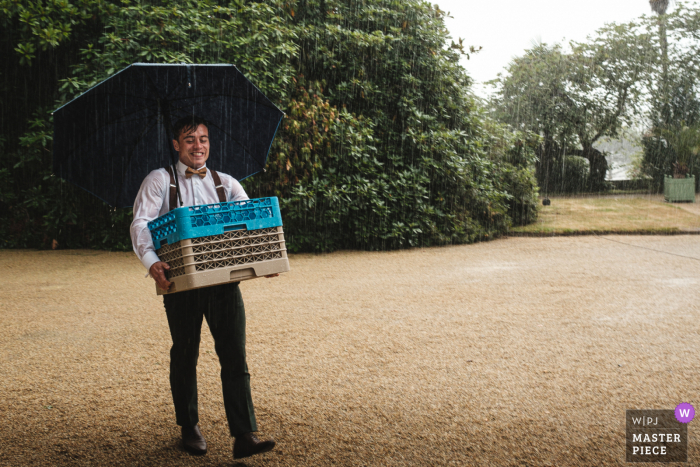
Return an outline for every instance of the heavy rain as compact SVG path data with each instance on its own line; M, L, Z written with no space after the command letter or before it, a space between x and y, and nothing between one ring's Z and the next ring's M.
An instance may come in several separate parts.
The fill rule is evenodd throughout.
M700 234L700 3L681 0L627 0L605 12L601 1L569 8L558 2L427 2L419 0L140 0L0 0L0 155L0 425L3 429L0 465L573 465L622 465L627 462L699 462L693 419L698 395Z

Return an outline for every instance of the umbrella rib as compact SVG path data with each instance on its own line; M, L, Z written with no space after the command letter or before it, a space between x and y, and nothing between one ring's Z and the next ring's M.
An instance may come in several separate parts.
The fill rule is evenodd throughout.
M170 102L166 99L161 99L160 94L152 76L148 73L144 73L154 93L158 96L159 107L162 100L168 108L167 112L163 112L165 130L167 139L169 136L169 132L173 131L171 119ZM176 174L176 158L173 157L174 153L170 148L168 151L171 155L171 160L175 181L177 195L180 202L180 206L183 206L182 197L180 187L179 178ZM172 137L174 140L174 133Z
M152 118L152 116L149 116L132 119L126 120L122 120L125 118L146 110L151 110L156 106L152 105L140 107L132 112L126 113L122 115L117 118L112 119L99 128L95 129L98 130L114 124L119 124L127 122L131 122L139 120L141 118Z
M151 126L146 125L141 133L133 145L131 150L128 156L124 171L131 165L131 161L138 145L142 140L147 133L157 124L157 120L150 125ZM121 194L126 178L125 174L122 174L122 181L117 192L117 200ZM115 199L115 206L117 202Z
M130 94L121 94L113 92L104 92L101 94L91 94L89 97L95 98L105 96L129 97L136 99L140 99L146 101L153 101L148 105L153 105L157 102L155 99L148 97L133 96ZM66 107L77 100L77 97L67 104L62 107ZM144 105L143 107L139 107L139 111L140 109L151 108ZM125 114L128 115L130 114Z
M99 130L112 125L120 125L125 123L129 123L136 122L140 120L146 120L148 121L154 119L153 115L148 115L143 117L139 117L124 119L138 112L133 112L129 114L126 114L118 119L112 120L101 127L96 129ZM146 107L142 107L139 111L148 110L153 110Z
M125 120L121 120L125 117L130 116L142 111L147 110L152 110L148 107L143 107L138 110L122 116L119 119L113 120L107 123L100 127L95 129L95 131L99 131L112 125L128 123L132 122L136 122L143 119L147 121L154 117L150 116L147 116ZM74 152L77 152L80 147L88 140L94 135L94 132L90 134L85 134L85 137L80 142L76 141L75 143Z
M155 117L151 116L153 115L145 117L140 117L128 119L121 119L117 121L113 121L108 124L104 125L106 126L118 124L128 123L135 122L146 119L151 120Z
M161 95L156 84L153 79L153 78L148 71L145 71L144 74L146 76L148 84L149 84L151 88L151 92L158 96L156 100L161 100Z
M167 99L169 102L173 100L172 95L175 94L181 95L187 88L183 85L186 81L187 80L183 80L179 86L174 86L170 92L164 99Z
M181 82L183 85L173 87L170 94L164 98L171 102L184 100L208 98L229 97L237 98L242 100L251 101L262 106L279 111L279 108L270 101L258 90L264 99L268 101L269 105L264 102L254 100L244 97L239 97L223 94L202 95L190 96L170 97L176 93L181 94L187 89L184 85L187 81L186 79ZM155 82L150 84L155 88ZM150 75L148 80L151 80Z

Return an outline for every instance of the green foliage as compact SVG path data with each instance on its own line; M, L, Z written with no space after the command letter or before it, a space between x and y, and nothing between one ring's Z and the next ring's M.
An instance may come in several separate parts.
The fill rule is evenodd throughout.
M655 17L647 18L643 25L651 40L648 46L650 59L649 71L644 78L649 98L651 128L642 140L644 152L640 167L642 176L652 180L652 184L661 190L665 175L684 176L686 172L695 174L696 180L700 179L700 162L697 157L698 133L700 126L700 63L697 56L700 51L700 9L697 4L678 2L673 12Z
M551 192L575 186L579 189L596 190L603 186L608 165L603 155L592 146L603 136L616 137L624 123L631 123L640 110L639 98L643 89L641 77L646 63L642 45L649 38L624 25L609 25L597 31L595 37L584 43L572 43L572 53L565 53L561 46L536 45L508 66L507 74L491 82L497 89L497 96L492 103L495 117L517 128L535 132L543 138L537 151L539 158L537 169L538 180L546 191ZM587 185L581 186L566 179L566 154L581 156L589 160L590 172Z
M584 42L571 44L571 50L566 52L562 46L536 45L509 65L505 74L493 82L497 89L497 98L491 103L494 116L515 128L529 130L541 136L543 140L538 148L537 177L544 192L595 190L603 188L607 165L604 155L593 146L602 136L617 137L625 126L631 127L643 122L650 128L643 140L644 156L639 166L642 178L651 178L657 187L662 186L663 177L673 172L698 171L695 155L684 148L695 126L700 123L700 61L700 9L697 4L678 1L673 12L666 14L667 2L653 2L652 8L657 14L639 18L631 23L606 25ZM589 173L585 176L583 164L567 160L567 156L581 156L589 160Z
M198 1L191 0L181 1L166 0L156 4L127 2L118 12L105 18L105 32L93 43L88 43L80 52L80 63L75 66L72 77L61 80L62 99L66 100L96 84L117 71L135 62L162 63L233 63L272 99L279 102L285 98L293 73L290 61L298 48L293 41L296 33L284 22L284 12L279 1L241 5L222 6L210 0Z
M700 123L693 126L680 126L673 128L661 128L657 129L657 135L665 139L676 154L676 161L680 164L687 166L692 165L700 150Z
M287 213L286 222L291 230L290 243L293 249L330 250L337 248L385 249L412 246L468 242L487 237L507 225L505 198L501 193L493 204L473 204L456 210L450 205L465 198L464 192L441 191L438 203L431 203L430 179L426 173L416 167L406 166L390 175L385 169L385 164L377 159L377 149L373 146L375 126L372 122L361 118L357 119L343 110L334 128L333 160L328 164L333 167L323 172L308 185L298 185L284 204ZM456 173L469 169L468 162L455 158L446 165ZM472 221L477 210L479 217L488 217L490 222L485 226ZM462 191L475 190L479 188L476 184L462 187ZM483 168L495 169L493 165L485 160ZM401 164L396 157L393 164Z
M287 199L296 185L309 183L324 168L324 163L332 155L331 146L334 130L339 114L337 108L331 106L328 100L323 100L321 83L306 83L303 75L292 79L296 86L287 105L287 114L282 124L282 130L276 138L269 156L265 172L245 180L244 185L250 196L276 196Z
M643 138L644 157L642 161L642 172L646 175L651 177L655 186L660 190L662 186L664 176L672 174L677 178L685 178L686 174L694 174L697 182L700 174L700 124L689 126L683 124L686 122L680 122L675 126L658 126Z
M84 27L97 16L107 16L117 11L117 6L109 2L98 0L78 0L74 3L63 0L24 1L14 0L0 0L0 24L6 28L17 28L17 36L14 50L20 57L20 64L29 66L35 58L38 50L45 51L55 48L71 39L76 27Z
M299 34L300 53L296 58L297 68L311 81L322 83L331 105L344 110L331 142L332 157L311 184L299 186L287 205L292 215L309 228L300 248L322 250L342 247L376 249L466 242L497 235L509 226L507 185L501 182L496 164L487 156L488 135L484 129L483 117L476 116L476 106L467 93L470 80L458 62L464 45L445 48L444 12L423 2L312 0L298 1L294 18L303 34Z
M589 168L589 161L585 158L578 156L568 155L563 157L561 169L563 176L561 181L562 185L559 191L564 192L582 192L588 185L588 181L590 173Z
M0 21L9 26L2 37L5 53L10 78L0 90L13 108L23 109L17 95L30 96L22 84L23 73L49 93L31 96L33 113L3 127L6 149L0 167L1 234L5 247L48 247L53 238L63 247L130 248L128 233L130 211L112 209L50 174L50 156L52 148L50 109L68 101L133 62L184 63L233 63L287 114L271 151L265 172L244 181L250 197L275 195L281 198L288 246L292 251L328 251L340 248L382 249L469 242L505 233L511 224L531 223L536 215L537 189L533 173L539 139L529 133L512 133L483 117L469 94L469 78L458 62L460 55L468 53L461 40L448 48L442 10L420 1L364 0L314 0L219 3L211 0L151 1L16 2L0 0ZM47 76L40 67L58 71Z
M538 189L535 173L535 166L537 159L536 152L541 140L536 134L524 132L510 132L502 125L492 124L489 133L491 137L489 148L489 155L494 164L496 178L499 182L500 189L507 194L507 212L514 225L519 226L530 224L536 220L538 209Z

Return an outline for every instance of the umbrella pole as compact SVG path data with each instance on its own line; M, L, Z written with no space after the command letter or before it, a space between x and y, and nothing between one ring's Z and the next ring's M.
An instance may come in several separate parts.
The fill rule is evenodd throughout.
M177 171L177 158L175 157L174 150L171 140L175 139L171 137L172 129L170 116L169 109L163 110L164 122L166 129L166 135L167 145L170 149L171 157L171 164L175 180L176 190L179 202L181 208L184 203L183 203L180 189L178 172Z

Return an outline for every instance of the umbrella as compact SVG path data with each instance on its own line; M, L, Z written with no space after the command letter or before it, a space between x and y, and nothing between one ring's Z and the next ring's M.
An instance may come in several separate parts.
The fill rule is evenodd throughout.
M142 181L150 171L177 163L177 154L172 147L172 123L185 116L197 115L209 121L210 153L207 166L241 180L264 169L271 144L284 114L233 65L174 65L134 63L95 86L54 112L54 137L53 168L56 175L88 191L114 207L128 207L132 205Z

